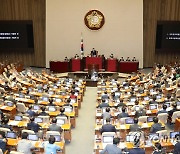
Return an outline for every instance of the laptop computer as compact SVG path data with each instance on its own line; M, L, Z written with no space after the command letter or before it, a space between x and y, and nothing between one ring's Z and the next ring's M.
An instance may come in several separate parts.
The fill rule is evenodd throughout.
M153 122L153 118L155 117L147 117L147 122Z
M49 106L48 109L50 112L55 112L56 111L56 107L54 106Z
M38 141L39 138L38 137L36 134L29 134L28 136L28 140L34 141Z
M36 117L34 120L35 123L43 123L43 119L39 117Z
M7 132L6 136L7 138L16 139L17 136L15 132Z
M126 120L125 118L125 123L128 124L134 124L134 119L132 118L127 118Z
M23 117L19 115L16 115L14 119L16 121L22 121Z
M158 104L150 104L149 107L150 110L153 110L158 109Z

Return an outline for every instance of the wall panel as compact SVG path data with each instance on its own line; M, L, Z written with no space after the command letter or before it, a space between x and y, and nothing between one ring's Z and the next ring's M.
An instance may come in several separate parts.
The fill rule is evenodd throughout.
M30 53L25 51L23 52L14 52L10 53L2 52L0 54L0 61L7 59L12 62L15 62L20 61L24 63L24 65L29 66L33 66L44 67L45 65L45 6L45 0L0 0L0 20L31 20L33 21L34 41L34 52Z
M174 53L170 52L159 53L155 53L156 30L156 25L158 20L173 20L180 21L180 1L178 0L144 0L143 3L143 61L144 67L152 67L154 63L154 62L164 64L166 64L175 60L175 59L177 56L179 60L180 58L180 53L178 52Z

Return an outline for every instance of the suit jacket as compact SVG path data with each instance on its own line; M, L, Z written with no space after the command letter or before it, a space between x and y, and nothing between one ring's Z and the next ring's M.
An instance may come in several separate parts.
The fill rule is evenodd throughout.
M167 111L163 109L163 110L158 111L157 114L157 115L163 113L168 113L168 111Z
M117 118L118 116L118 119L126 117L129 117L128 113L123 112L119 114L118 114Z
M143 149L139 148L134 148L130 150L129 153L130 154L145 154L145 151Z
M140 125L136 124L132 124L131 126L130 124L130 132L140 131L141 129Z
M27 128L34 131L34 132L38 132L40 129L40 125L34 122L31 122L27 124Z
M121 154L121 149L116 146L117 145L111 144L107 144L107 145L104 150L101 151L100 154L105 154L107 152L109 154Z
M162 126L161 128L162 125L159 123L155 123L151 126L150 131L150 133L156 133L158 131L162 130Z
M38 114L41 116L49 116L49 114L47 112L43 111L42 112Z
M103 115L102 115L104 120L108 119L106 118L111 118L111 114L108 112L104 112Z
M62 129L59 125L55 124L51 124L49 127L49 131L55 131L62 132Z
M116 132L116 130L115 126L114 126L110 124L106 124L102 126L101 133L106 132Z
M98 107L102 108L105 107L109 107L109 104L107 103L101 103L101 105L100 103Z
M180 154L180 142L179 142L175 144L174 149L174 154Z

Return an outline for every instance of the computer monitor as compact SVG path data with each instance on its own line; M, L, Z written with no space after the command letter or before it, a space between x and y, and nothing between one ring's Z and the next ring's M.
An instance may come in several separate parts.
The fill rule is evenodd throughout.
M49 98L47 97L42 97L42 100L46 102L50 101L49 100Z
M126 86L125 85L124 89L128 89L130 87Z
M72 107L70 106L64 106L65 112L70 112L68 113L72 112Z
M135 111L138 111L140 108L137 104L135 107Z
M14 103L9 101L8 103L7 101L7 106L11 107L14 106Z
M66 120L67 119L57 119L57 124L60 125L64 125Z
M61 142L61 136L59 135L53 135L55 138L55 142Z
M157 99L161 99L162 96L161 95L157 95L156 98Z
M119 92L115 92L115 96L120 96L122 94Z
M153 118L155 117L147 117L147 122L153 122Z
M135 102L136 100L135 96L134 98L133 96L131 99L130 97L130 102Z
M28 136L28 140L34 141L38 141L38 136L35 134L29 134Z
M17 136L15 132L7 132L6 136L7 138L16 139Z
M42 89L38 89L38 92L41 93L44 91Z
M54 91L49 91L49 93L48 91L49 95L53 95L54 93Z
M150 110L153 110L158 109L158 104L150 104L149 107Z
M178 105L176 106L180 106L180 101L179 101L175 103Z
M62 99L58 98L55 98L55 101L58 102L62 102Z
M24 94L19 94L20 99L21 98L24 98L25 97Z
M103 136L103 143L113 143L114 136Z
M150 98L147 96L145 97L144 98L145 101L149 101Z
M77 100L75 99L71 99L70 103L73 103L71 104L76 103Z
M33 108L33 110L39 110L40 108L40 106L38 105L34 105Z
M16 115L14 119L16 121L22 121L23 117L19 115Z
M52 87L56 89L59 87L55 85Z
M165 103L164 105L168 106L167 107L167 108L170 107L170 103Z
M39 117L37 117L34 119L35 123L43 123L43 119Z
M159 134L157 133L153 133L149 134L149 140L152 140L150 141L154 140L158 140L159 138Z
M126 135L126 142L134 142L134 135Z
M50 112L55 112L56 111L56 107L54 106L49 106L48 109Z
M128 124L134 124L134 119L132 118L127 118L126 120L125 118L125 123Z
M171 139L175 138L175 135L178 134L180 135L180 132L170 132L170 137Z

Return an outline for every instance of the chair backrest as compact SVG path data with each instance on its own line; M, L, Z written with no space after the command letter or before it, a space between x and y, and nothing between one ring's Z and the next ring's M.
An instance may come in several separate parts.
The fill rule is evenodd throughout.
M61 135L60 132L56 131L47 131L46 133L46 137L48 140L50 136L53 135L53 136L56 135L60 136Z
M17 110L18 112L22 112L25 113L26 112L26 108L24 104L25 103L17 103L16 106L17 106Z
M167 136L169 134L167 130L162 130L155 132L160 135L158 136L160 137Z
M177 111L173 113L172 118L172 123L175 123L176 118L179 118L180 116L180 111Z
M70 123L70 119L65 116L58 116L56 117L57 121L57 125L58 124L58 120L63 120L64 122L64 124L69 123Z
M27 132L29 134L34 134L36 133L32 130L28 130L24 129L23 128L22 133Z
M149 116L141 116L138 118L138 122L141 123L147 123L147 117Z
M43 119L43 123L49 123L50 121L50 116L38 116L38 117Z
M8 128L6 128L0 127L0 131L2 131L6 133L10 131L12 131Z
M167 123L168 113L161 113L157 115L157 116L159 120L159 122L164 123L162 124L166 124Z
M125 118L120 118L120 124L122 124L122 125L127 123L125 122L126 120L127 119L130 117L123 117Z

